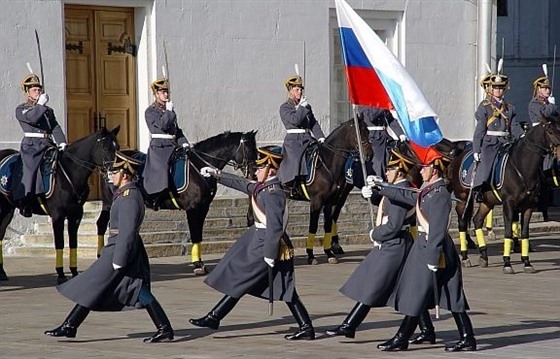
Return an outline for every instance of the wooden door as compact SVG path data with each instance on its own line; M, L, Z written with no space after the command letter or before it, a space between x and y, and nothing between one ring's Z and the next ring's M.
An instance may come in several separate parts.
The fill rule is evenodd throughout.
M67 133L70 143L90 134L103 126L111 129L120 124L118 140L122 149L137 148L136 78L136 64L134 40L133 8L119 8L76 6L67 5L65 9L66 49ZM90 181L90 199L100 198L99 177L94 175Z

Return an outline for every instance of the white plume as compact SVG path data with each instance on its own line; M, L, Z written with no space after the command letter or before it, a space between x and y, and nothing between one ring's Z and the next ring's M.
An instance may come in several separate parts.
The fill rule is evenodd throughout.
M29 62L25 63L27 64L27 67L30 73L34 73L32 68Z
M542 66L543 71L545 76L548 77L548 73L547 64L545 63L543 63Z
M299 69L299 66L296 62L296 64L294 64L294 67L296 75L300 76L298 75L300 75Z

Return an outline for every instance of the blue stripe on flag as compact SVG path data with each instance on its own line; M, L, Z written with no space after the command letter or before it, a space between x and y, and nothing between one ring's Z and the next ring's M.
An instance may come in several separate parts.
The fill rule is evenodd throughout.
M369 68L373 68L362 48L352 29L348 28L341 27L339 28L345 61L346 66L359 67Z

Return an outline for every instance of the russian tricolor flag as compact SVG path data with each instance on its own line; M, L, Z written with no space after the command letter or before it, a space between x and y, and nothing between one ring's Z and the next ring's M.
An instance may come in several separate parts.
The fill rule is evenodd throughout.
M442 140L443 136L437 123L437 116L414 81L400 62L377 35L357 13L343 0L335 0L343 54L345 62L350 99L354 105L370 106L390 110L396 110L399 121L409 140L423 147L427 147L435 144Z

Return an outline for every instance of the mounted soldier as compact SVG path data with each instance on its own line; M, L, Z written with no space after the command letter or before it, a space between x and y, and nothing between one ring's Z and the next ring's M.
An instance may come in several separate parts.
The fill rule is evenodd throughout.
M486 88L487 96L479 105L475 113L475 117L477 121L473 138L473 155L476 162L476 171L472 190L475 192L475 200L479 202L483 201L482 191L487 182L492 171L494 161L500 149L512 141L512 132L516 134L522 131L516 117L516 112L515 108L512 104L505 101L504 96L509 82L507 76L501 73L501 59L498 68L498 73L490 75L481 85Z
M147 125L151 135L151 139L147 155L145 166L143 173L143 186L153 205L154 210L159 209L158 199L163 192L167 191L170 185L169 181L170 163L173 152L180 147L187 149L191 147L181 128L178 126L176 113L174 111L174 105L170 98L169 89L169 81L165 78L160 78L152 83L151 88L156 100L145 110L145 117Z
M406 137L402 129L390 111L372 107L364 107L360 109L360 114L368 126L369 134L369 139L373 152L371 163L374 174L381 177L385 178L386 167L388 152L388 148L392 142L396 140L405 141Z
M21 143L20 152L23 168L22 182L24 187L24 193L14 195L19 202L20 212L24 217L31 217L32 213L30 201L37 195L43 194L44 190L40 168L44 155L48 149L58 146L59 151L64 151L67 145L66 137L56 119L53 109L45 105L49 100L48 95L43 92L43 87L37 75L30 73L24 77L21 87L26 97L26 102L19 105L15 111L16 117L24 133L24 137Z
M281 105L279 110L281 119L287 131L283 144L282 151L284 158L280 169L278 175L284 187L289 190L295 187L301 179L305 180L308 173L305 158L305 150L314 138L320 143L324 143L325 137L319 123L315 118L312 109L303 93L304 89L302 77L295 75L290 77L285 81L285 85L288 92L288 99Z
M555 115L558 115L558 108L555 103L555 99L551 93L551 85L547 76L540 76L533 81L533 97L528 106L529 117L533 126L539 123L543 117L549 118Z

